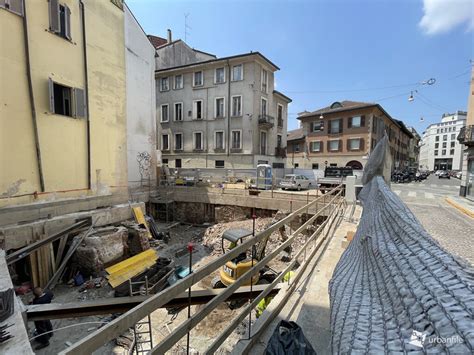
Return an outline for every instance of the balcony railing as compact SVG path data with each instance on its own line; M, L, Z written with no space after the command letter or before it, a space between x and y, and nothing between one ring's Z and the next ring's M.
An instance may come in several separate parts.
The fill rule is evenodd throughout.
M465 145L468 146L474 146L474 125L467 125L469 126L462 127L458 136L457 139L460 143Z
M265 115L267 114L263 115L259 115L258 118L258 123L260 127L265 128L270 128L274 126L274 117L269 115Z
M277 157L286 158L286 147L276 147L275 150L275 156Z

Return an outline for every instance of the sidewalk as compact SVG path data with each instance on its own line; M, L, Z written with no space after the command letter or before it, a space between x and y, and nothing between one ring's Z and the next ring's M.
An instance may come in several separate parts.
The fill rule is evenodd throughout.
M463 197L459 196L449 196L451 197L446 197L446 202L463 213L473 218L474 218L474 202L471 201Z

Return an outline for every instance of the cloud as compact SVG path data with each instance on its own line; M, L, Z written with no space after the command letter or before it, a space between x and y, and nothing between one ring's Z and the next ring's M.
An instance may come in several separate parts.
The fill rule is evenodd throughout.
M423 0L423 8L424 14L419 24L421 28L426 34L433 35L447 32L457 26L463 24L467 24L467 30L472 31L474 28L474 0Z

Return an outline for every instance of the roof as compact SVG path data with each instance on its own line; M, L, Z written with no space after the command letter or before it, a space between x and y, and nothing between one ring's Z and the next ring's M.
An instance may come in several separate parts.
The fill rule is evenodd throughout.
M147 36L149 40L155 48L158 48L166 44L167 44L167 40L164 38L152 35L147 35Z
M265 61L274 68L276 69L274 70L279 70L280 68L278 67L272 62L267 58L260 53L258 52L251 52L249 53L241 54L237 55L219 58L209 60L200 62L192 63L187 64L179 66L156 70L155 73L162 72L183 68L195 66L222 61L233 59L242 58L256 55Z
M292 99L285 95L279 91L275 90L273 90L273 93L280 96L285 99L288 103L292 102Z
M303 128L297 128L299 129L292 130L287 132L287 141L291 141L298 140L306 138L305 137L303 130Z
M396 119L394 119L398 124L403 132L411 138L413 138L414 137L412 132L406 127L403 121Z
M337 101L329 106L322 108L312 112L307 112L298 117L311 116L329 113L346 111L350 110L370 107L375 106L381 106L375 103L358 102L354 101L345 100L341 102Z
M201 53L207 55L211 56L215 58L216 58L218 57L214 54L200 50L193 48L192 49L193 51Z

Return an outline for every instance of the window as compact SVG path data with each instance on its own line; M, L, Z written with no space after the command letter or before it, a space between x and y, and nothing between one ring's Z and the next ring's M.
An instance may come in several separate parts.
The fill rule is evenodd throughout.
M55 82L49 79L50 112L60 115L79 118L83 118L87 116L87 109L85 95L85 91L81 89L68 87Z
M184 85L183 79L183 75L176 75L174 78L174 88L175 90L180 89L182 89Z
M277 107L277 119L278 127L283 127L283 106L280 104L278 104Z
M446 151L444 148L442 151L442 155L446 155Z
M363 120L361 116L356 116L348 119L348 128L358 128L363 126Z
M223 160L216 160L215 163L215 168L224 168L225 166L225 161Z
M282 136L283 135L279 134L277 136L277 148L281 148L282 146Z
M447 141L447 135L443 135L443 141Z
M450 149L450 155L454 155L455 151L454 149Z
M169 136L168 134L164 134L162 135L161 148L163 150L169 150Z
M314 132L320 132L324 130L324 123L323 121L319 121L317 122L312 122L311 125L311 131Z
M442 144L442 148L447 148L447 142L443 142Z
M240 65L236 65L232 67L232 81L238 81L243 80L243 66L241 63Z
M193 86L202 86L203 84L203 72L201 71L197 72L195 72L193 78Z
M169 78L167 77L160 79L160 91L168 91L169 89Z
M223 83L225 83L225 71L223 67L221 68L217 68L215 69L215 73L214 80L216 84Z
M4 8L8 10L21 16L23 16L24 12L23 11L23 1L21 0L2 0L4 1L0 1L0 8Z
M438 154L438 150L435 150L434 153L435 156L439 155Z
M261 100L261 114L262 116L266 116L267 114L267 101L266 99L262 97Z
M310 143L310 148L311 152L321 152L322 144L322 142L320 141L314 141Z
M299 167L299 163L294 163L294 167L295 169Z
M161 122L169 122L169 109L168 104L165 104L161 105Z
M313 163L312 166L313 171L314 170L318 170L319 168L319 164L317 163Z
M439 143L435 143L435 147L436 149L439 148Z
M330 167L337 167L337 163L330 163L330 165L329 163Z
M200 120L204 119L203 118L203 106L202 108L203 101L201 100L197 100L193 101L193 119Z
M299 143L294 143L293 146L293 151L297 153L301 152L300 151L300 147Z
M260 153L261 155L265 155L267 154L266 150L267 144L267 134L265 131L261 131L260 134Z
M203 148L202 136L202 132L194 132L193 135L194 146L194 150L202 150Z
M233 96L232 99L232 116L234 117L238 117L242 116L242 96Z
M168 165L168 159L167 158L163 158L162 160L162 164L164 165Z
M455 143L453 140L450 144L450 147L453 148L455 147Z
M175 159L175 168L180 168L182 167L182 163L181 159Z
M349 139L348 142L348 150L360 150L361 148L361 140L360 138L357 138L353 139Z
M439 136L436 136L435 139L436 142L440 141L439 140Z
M175 150L183 150L183 137L182 133L176 133L175 136Z
M224 131L216 131L215 134L215 140L214 145L215 149L223 150L224 148Z
M225 114L225 101L223 97L220 97L215 99L215 118L223 118Z
M49 3L50 27L50 31L66 39L71 40L71 24L70 20L71 16L71 12L68 6L64 4L60 4L57 0L50 0Z
M237 130L231 132L232 142L232 149L241 149L241 131L237 131Z
M340 141L338 140L330 140L332 141L328 141L329 149L331 151L339 151L340 147Z
M175 107L174 114L174 120L177 121L182 121L183 119L183 103L175 103L174 106Z
M268 79L268 72L264 69L262 69L261 76L261 91L265 93L267 93Z
M341 133L342 131L341 119L339 119L335 120L329 121L329 133L334 134Z
M451 134L451 140L455 140L456 139L456 135L455 134Z

